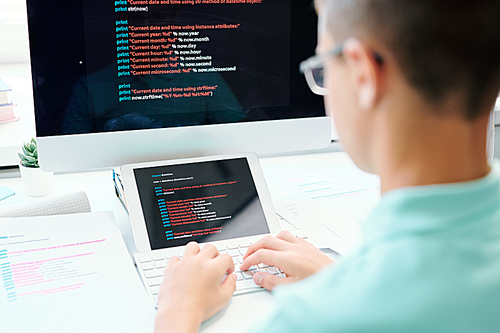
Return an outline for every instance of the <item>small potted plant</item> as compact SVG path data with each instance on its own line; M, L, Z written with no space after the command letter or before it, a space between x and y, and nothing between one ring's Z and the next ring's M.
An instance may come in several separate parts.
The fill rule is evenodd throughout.
M48 172L44 171L39 167L37 143L33 137L30 142L25 142L22 148L22 153L17 153L21 160L20 163L20 171L26 194L35 197L39 197L47 195L52 192L53 172Z

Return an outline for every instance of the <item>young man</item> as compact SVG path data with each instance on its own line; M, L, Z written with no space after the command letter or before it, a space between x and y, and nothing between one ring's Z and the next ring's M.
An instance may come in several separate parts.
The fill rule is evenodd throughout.
M453 1L431 0L323 0L316 3L319 14L319 42L316 57L303 65L312 90L325 94L327 110L333 118L345 149L360 168L381 176L382 200L363 224L363 243L359 251L335 265L319 251L284 232L275 238L268 237L250 246L241 269L260 263L275 265L286 273L287 279L261 273L254 275L254 281L268 289L284 284L304 280L275 290L276 308L267 318L259 319L251 332L429 332L487 332L500 331L500 169L488 165L486 150L488 119L500 87L500 0ZM167 268L161 289L156 324L156 332L196 332L200 324L227 304L235 288L235 280L231 275L220 285L224 274L233 270L232 260L226 255L219 255L214 246L205 246L201 251L197 243L189 243L182 259L172 259ZM316 71L324 70L324 80L311 80L311 66Z

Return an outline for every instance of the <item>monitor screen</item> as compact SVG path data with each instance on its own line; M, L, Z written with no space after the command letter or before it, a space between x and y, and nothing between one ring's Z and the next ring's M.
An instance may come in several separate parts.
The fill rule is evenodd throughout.
M45 138L55 138L57 145L63 140L74 145L78 141L66 139L74 135L79 140L82 134L110 133L165 129L194 128L216 125L257 123L281 120L325 118L322 98L311 93L298 70L299 63L313 53L316 45L316 16L310 1L298 0L119 0L115 1L87 0L64 1L60 0L28 0L29 31L34 92L36 128L40 146L42 164L50 153ZM259 153L259 149L243 143L226 150L252 150ZM109 161L113 164L138 160L127 158L122 161L118 158ZM233 135L241 132L233 126L230 131ZM186 141L180 137L168 145ZM212 142L216 145L224 140L218 138ZM248 132L255 134L260 130L255 128ZM191 148L182 147L183 151L187 153ZM202 141L206 134L197 137ZM226 152L224 147L216 152ZM242 142L253 140L249 137Z
M152 250L169 247L185 245L191 241L203 242L214 241L248 236L269 233L269 229L246 157L233 159L133 169L150 242Z

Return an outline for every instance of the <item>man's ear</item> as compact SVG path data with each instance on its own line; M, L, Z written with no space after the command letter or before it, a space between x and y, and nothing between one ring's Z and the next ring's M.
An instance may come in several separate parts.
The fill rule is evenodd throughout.
M372 50L360 41L351 37L343 43L343 56L347 67L349 79L349 83L357 95L359 108L363 111L368 111L374 109L380 101L383 85L383 72L382 63L377 60Z

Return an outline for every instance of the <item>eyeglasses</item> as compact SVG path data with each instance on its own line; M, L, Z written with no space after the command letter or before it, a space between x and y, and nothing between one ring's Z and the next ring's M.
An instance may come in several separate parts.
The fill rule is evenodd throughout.
M324 76L324 68L323 63L331 57L335 57L341 55L343 50L343 43L341 43L325 53L320 55L316 55L309 58L300 63L299 68L301 73L304 74L309 87L314 94L321 95L327 95L329 90L325 87Z

